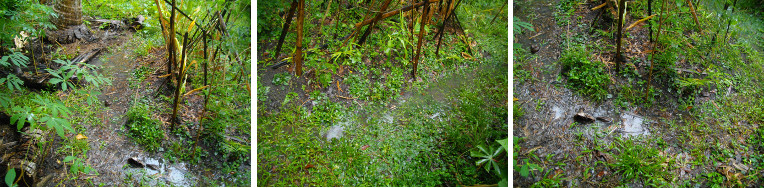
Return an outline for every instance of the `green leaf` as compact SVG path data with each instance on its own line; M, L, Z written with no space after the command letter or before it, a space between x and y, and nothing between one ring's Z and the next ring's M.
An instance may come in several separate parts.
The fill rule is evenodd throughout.
M57 126L53 127L55 128L57 134L62 138L66 137L65 136L63 131L64 130Z
M11 168L12 169L9 169L5 176L5 181L6 185L13 187L15 185L13 184L16 177L16 174L15 169Z
M508 138L507 138L500 140L496 140L496 142L498 142L503 147L505 151L509 151L508 146Z
M485 163L490 161L490 159L481 159L475 162L476 166L478 166L478 167L484 164L485 164Z
M491 154L491 158L494 158L500 155L504 150L504 148L502 147L497 147L494 151L492 155Z
M501 171L502 172L500 167L499 166L496 162L493 162L491 163L494 168L494 171L495 169L497 175L501 176L502 175Z
M10 63L8 63L8 60L9 56L5 56L1 58L0 59L0 65L8 67L9 65L10 67Z
M68 156L62 161L64 162L68 162L73 160L77 157L72 156Z
M470 152L470 156L473 157L484 157L484 155L480 153L481 152L475 150L471 150Z
M488 152L483 145L478 145L477 148L482 152L484 157L488 157L490 156L490 152Z
M529 173L529 171L527 163L526 164L527 165L524 165L521 167L520 174L522 177L528 177ZM527 160L525 161L527 162Z
M63 81L63 80L56 78L51 78L50 80L49 78L49 83L54 84L54 85L59 83Z
M507 178L503 178L498 184L499 187L508 187L508 180Z

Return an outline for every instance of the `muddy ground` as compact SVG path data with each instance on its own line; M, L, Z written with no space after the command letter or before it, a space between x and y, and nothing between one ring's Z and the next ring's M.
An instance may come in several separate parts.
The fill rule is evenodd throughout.
M97 71L111 80L111 85L101 87L98 98L102 106L96 114L102 124L83 124L90 148L87 153L86 163L96 170L97 174L82 175L73 180L65 165L61 163L64 157L54 151L61 145L62 140L54 134L50 134L55 140L46 157L40 165L34 182L27 185L48 186L123 186L152 185L191 186L208 185L204 180L217 179L223 174L209 167L216 162L223 163L220 157L202 164L193 165L183 162L173 163L164 157L164 149L157 152L147 152L127 136L126 120L125 115L134 100L145 98L155 101L163 101L157 96L161 95L172 96L172 86L167 86L167 77L160 78L166 71L166 50L162 48L152 48L147 56L139 57L135 54L134 48L138 48L137 43L150 41L135 40L134 31L109 29L104 30L94 29L91 40L82 40L69 44L65 44L58 48L52 44L45 43L43 48L37 46L37 52L46 51L50 60L50 53L57 50L64 54L75 54L88 52L94 49L100 49L99 53L85 63L101 67ZM179 115L184 129L192 135L196 135L200 127L198 121L203 112L204 98L198 92L188 96L181 104ZM153 114L153 118L159 119L166 129L164 143L179 142L178 137L169 131L171 111L170 102L166 102L161 113ZM131 87L128 78L133 77L132 72L142 66L150 67L154 72L136 87ZM7 126L0 126L5 127L0 134L7 135L3 140L7 143L11 140L18 140L17 144L21 144L23 140L16 134L11 133ZM130 157L159 168L135 168L127 164ZM46 86L32 86L34 91L51 89ZM211 145L200 143L199 145L210 151L216 150ZM249 160L239 169L250 169ZM65 98L70 94L70 90L58 95ZM187 84L186 92L192 90L191 84ZM38 59L47 59L42 54L38 54Z
M529 159L543 168L546 177L538 173L524 178L514 171L514 187L526 187L542 180L557 177L562 178L562 187L613 187L619 185L622 174L615 173L615 169L605 164L614 163L614 156L619 152L611 148L598 146L611 145L616 137L625 138L634 138L634 142L641 145L650 145L648 137L656 136L664 140L668 145L659 155L678 160L671 160L671 173L676 175L675 179L668 182L680 182L688 180L707 172L714 172L717 165L706 163L696 166L688 165L690 145L680 140L675 130L668 122L674 122L682 126L688 126L697 120L688 115L688 109L677 108L677 98L663 90L659 94L654 105L647 107L640 105L631 105L625 108L618 107L614 103L618 91L616 86L630 83L625 77L611 76L613 82L607 92L613 95L600 102L594 102L567 88L565 79L558 79L562 65L557 62L565 48L565 40L579 37L602 46L609 45L615 46L615 41L591 34L589 29L615 30L615 23L611 20L603 19L593 22L599 12L590 10L602 2L590 1L577 5L575 13L571 18L572 24L558 25L554 14L558 0L539 0L527 2L514 2L514 15L522 20L532 24L536 32L526 32L514 38L527 50L538 49L534 56L523 67L531 72L532 80L521 83L513 82L513 95L526 113L513 122L513 135L523 139L519 143L518 162ZM647 55L653 44L648 42L648 31L644 23L628 31L631 36L624 38L624 47L627 60L626 66L636 67L640 75L646 75L649 67ZM609 75L616 75L614 61L615 49L602 51L594 51L590 56L607 64L606 70ZM698 139L717 140L734 143L743 139L733 134L717 133L710 133L708 137ZM590 124L575 123L574 115L580 111L608 121L598 120ZM716 95L712 94L698 96L696 104L715 99ZM747 156L752 153L740 151L730 163L741 163L740 156ZM642 179L625 185L631 187L641 187L645 185ZM628 15L626 23L632 23L641 18L632 18ZM741 121L739 126L751 128L755 126ZM544 161L534 161L530 155L538 156ZM598 148L591 151L585 151L581 148ZM694 68L678 64L683 68ZM578 138L579 133L585 138ZM711 151L704 151L708 156ZM567 165L556 165L563 162ZM715 127L721 125L709 125Z

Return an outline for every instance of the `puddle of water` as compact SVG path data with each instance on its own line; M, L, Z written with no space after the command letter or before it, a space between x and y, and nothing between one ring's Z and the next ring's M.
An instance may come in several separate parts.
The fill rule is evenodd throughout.
M386 112L383 116L382 121L385 123L390 124L394 123L394 118L391 114L391 112L387 111L389 112Z
M650 131L643 127L644 118L643 117L628 113L624 113L622 114L621 115L621 119L623 123L623 128L621 131L623 136L626 137L631 136L646 135L650 135Z
M436 118L440 121L442 121L440 118L441 113L439 112L437 112L431 116L430 115L430 119L431 119L435 120Z
M554 113L554 120L556 120L562 117L563 116L563 112L561 108L557 106L553 106L552 110Z
M160 158L158 159L149 157L145 157L140 160L146 164L146 168L129 168L124 171L127 173L135 174L131 177L140 181L147 180L151 181L142 183L152 185L157 185L161 182L165 183L171 186L182 186L186 187L191 186L195 186L198 178L191 174L186 168L186 163L178 163L170 164L166 163ZM149 179L141 179L140 173L141 174L147 177L154 177ZM157 169L150 168L149 166L157 167Z
M335 125L331 127L330 128L326 134L326 140L329 141L334 138L340 139L342 136L344 131L344 127L340 125Z

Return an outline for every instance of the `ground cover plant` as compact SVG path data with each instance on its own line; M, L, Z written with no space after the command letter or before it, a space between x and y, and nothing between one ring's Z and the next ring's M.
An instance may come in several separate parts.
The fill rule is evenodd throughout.
M764 45L764 32L760 28L764 22L760 2L747 0L713 1L672 0L604 1L539 1L516 2L514 13L521 24L515 24L513 42L513 58L517 64L513 66L513 113L513 152L514 186L531 187L565 186L576 187L730 187L761 186L764 182L761 175L761 93L761 52Z
M483 1L453 1L431 2L430 15L420 8L415 11L403 11L372 23L370 27L357 28L356 24L374 17L378 13L370 10L394 11L410 6L409 1L385 1L363 2L331 1L305 1L302 14L299 1L293 1L297 8L292 11L290 2L258 2L258 59L257 181L258 186L506 186L509 177L508 118L508 17L505 2ZM288 19L292 21L290 29L282 30ZM279 40L283 30L284 41L279 50ZM446 17L448 11L454 12L451 18ZM441 36L443 41L439 48L437 42ZM412 2L421 6L425 2Z
M4 177L0 186L251 186L250 87L250 3L211 0L186 2L141 0L137 1L82 1L76 0L48 1L14 0L0 3L0 18L2 30L0 37L0 151L0 177ZM168 50L168 38L181 41ZM178 28L170 32L164 26L171 23ZM175 64L167 63L171 59L178 59Z

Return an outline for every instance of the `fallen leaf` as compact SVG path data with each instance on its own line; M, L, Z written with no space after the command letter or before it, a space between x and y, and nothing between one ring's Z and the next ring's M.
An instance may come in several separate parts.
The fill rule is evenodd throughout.
M77 140L86 139L87 139L87 137L81 134L77 134L76 137Z
M520 99L513 97L513 102L516 101L518 101Z
M364 150L370 147L369 145L365 145L361 147L361 150Z
M315 167L313 165L309 164L305 166L305 169L309 169Z
M687 110L691 110L693 107L692 106L688 106L687 109Z
M597 176L598 178L604 176L602 175L607 175L607 172L606 171L602 171L598 173Z

